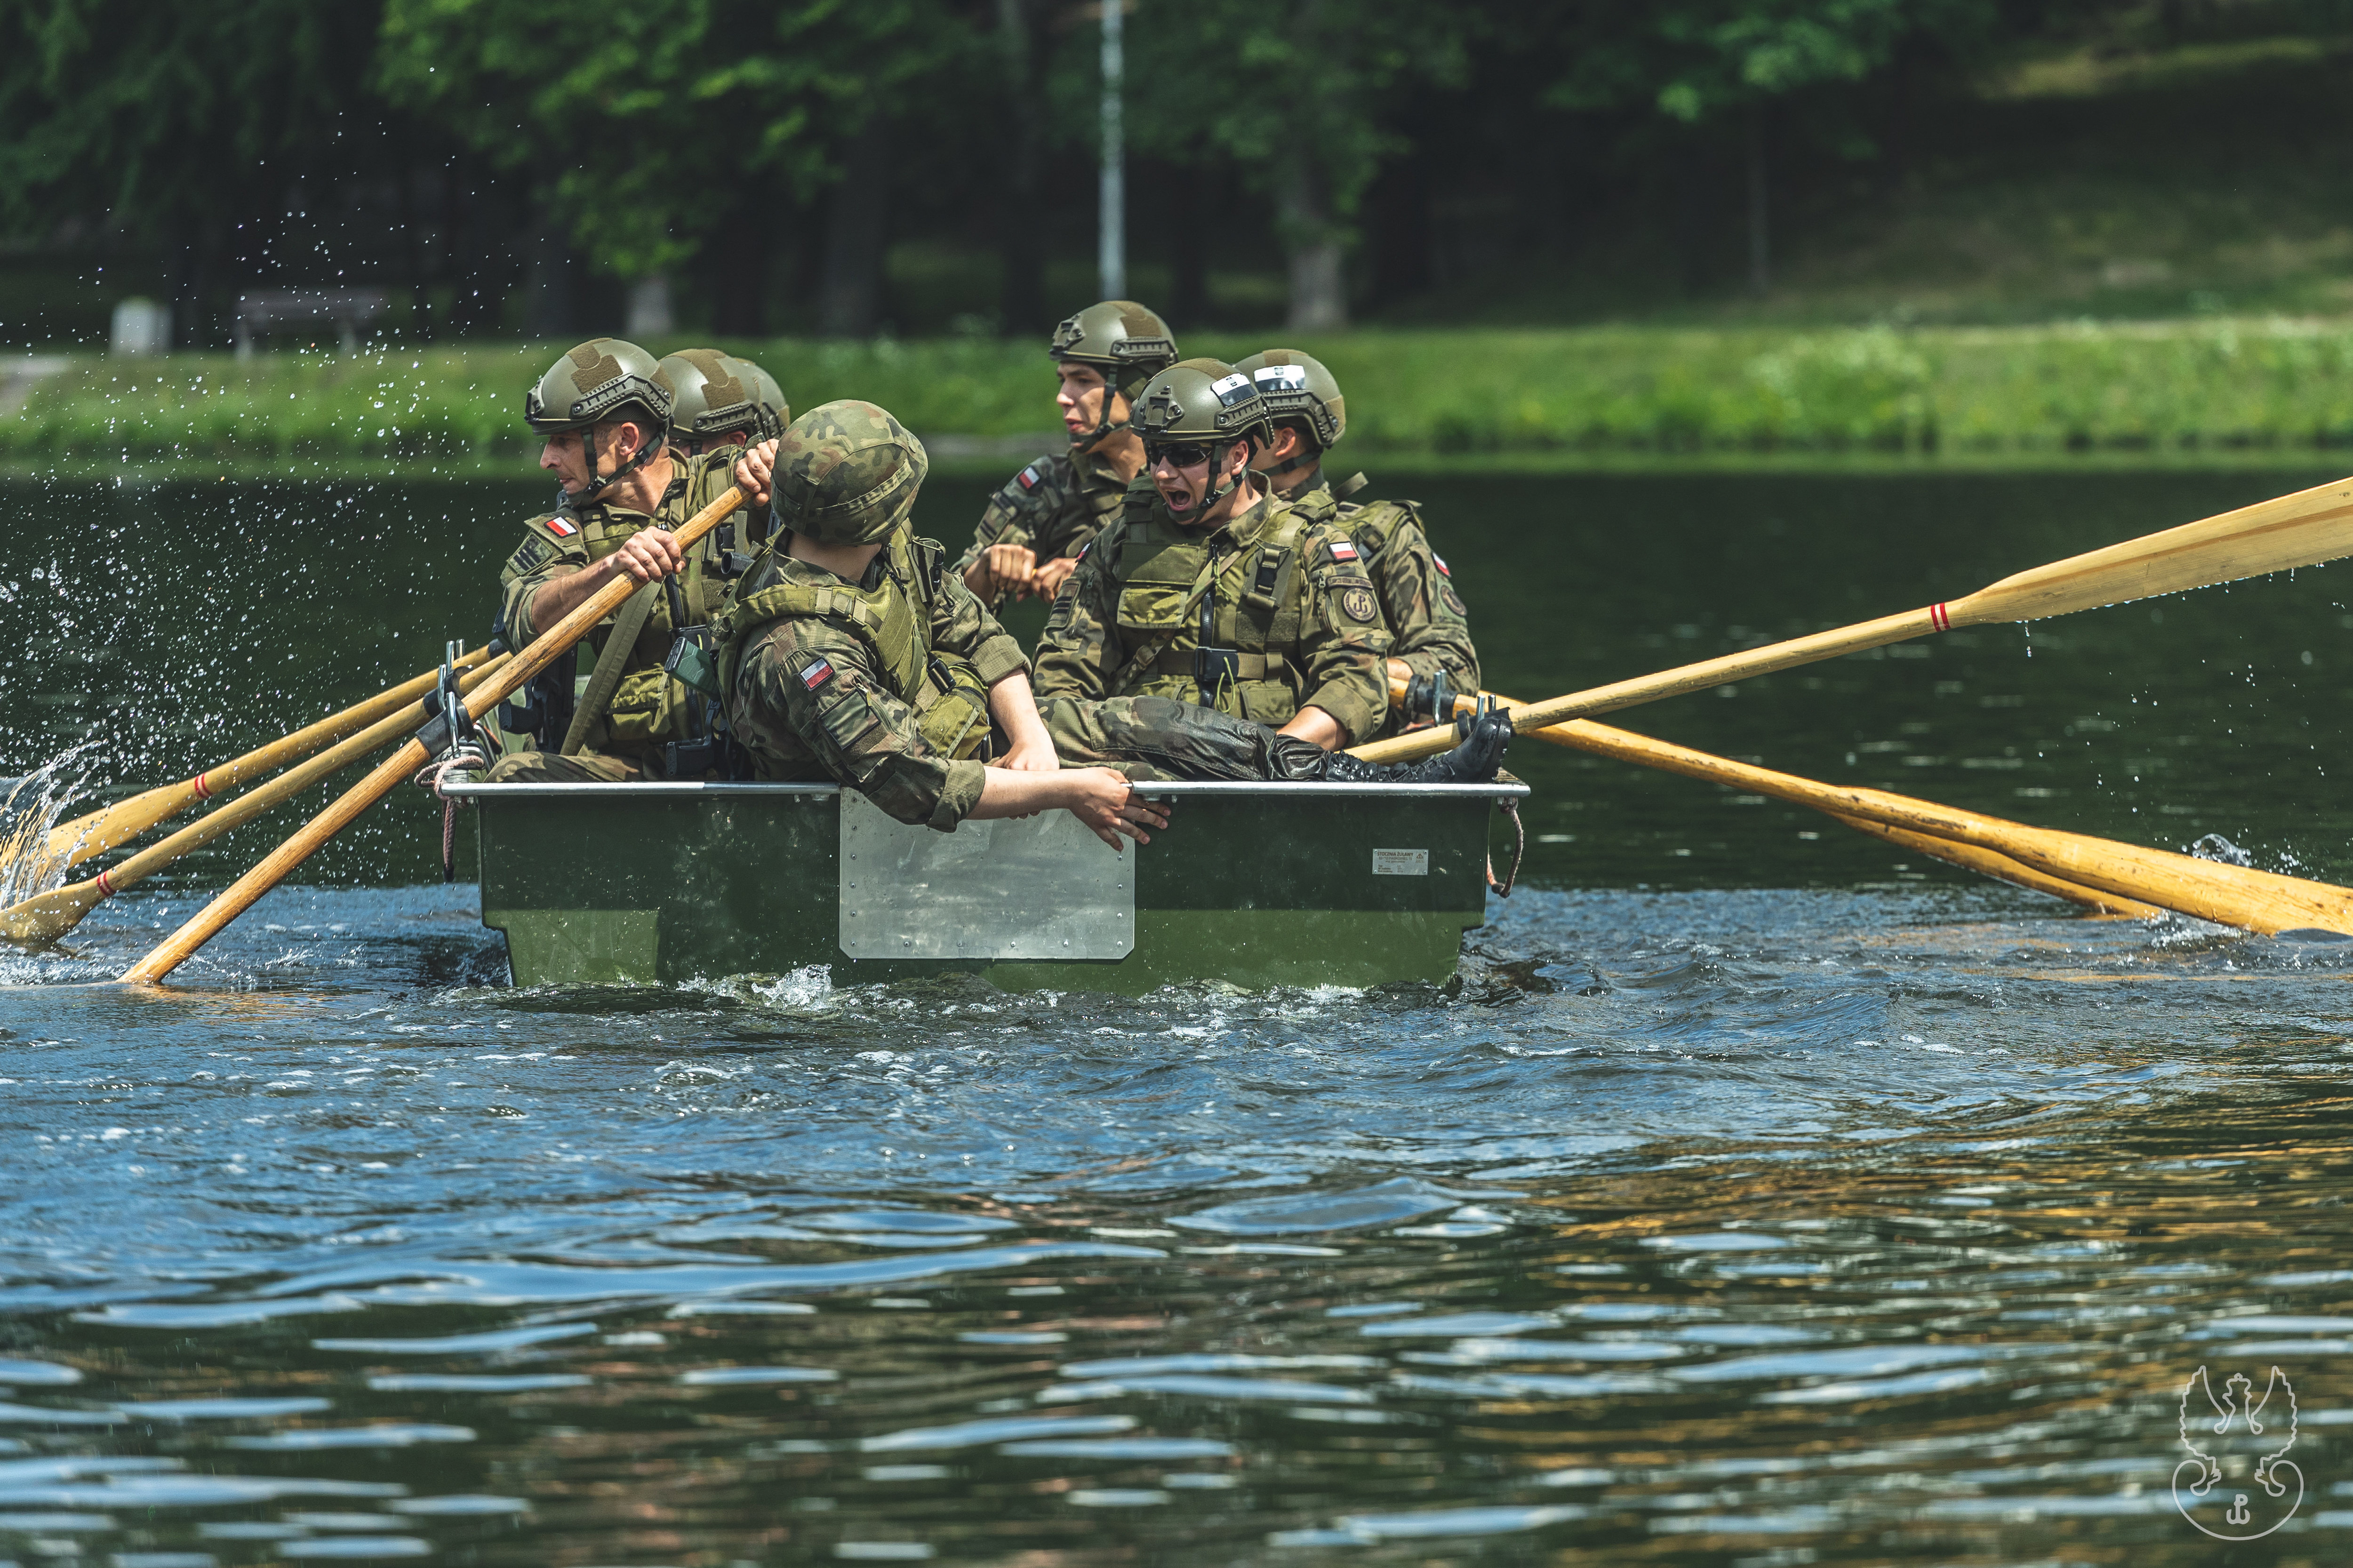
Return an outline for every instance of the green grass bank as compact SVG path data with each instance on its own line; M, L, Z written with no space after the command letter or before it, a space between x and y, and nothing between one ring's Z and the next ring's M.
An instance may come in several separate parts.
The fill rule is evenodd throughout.
M2353 321L2218 320L2153 324L1821 330L1620 327L1516 331L1368 331L1297 343L1326 361L1347 391L1350 453L1532 462L1921 457L2046 461L2084 454L2303 458L2353 443ZM465 467L531 449L520 416L522 391L556 351L543 345L501 344L356 354L179 355L143 361L79 355L45 377L18 376L0 398L0 458L6 462L234 464L445 463ZM786 341L751 346L800 409L849 395L881 403L924 435L1012 437L1053 428L1050 368L1034 344L944 340L858 344ZM1235 357L1262 345L1239 340L1191 338L1187 349Z

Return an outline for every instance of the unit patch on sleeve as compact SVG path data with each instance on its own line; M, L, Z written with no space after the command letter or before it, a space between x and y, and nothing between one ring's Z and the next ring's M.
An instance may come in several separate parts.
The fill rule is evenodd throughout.
M527 538L510 557L505 572L515 576L528 575L554 554L554 548L535 535Z
M1340 602L1343 611L1352 619L1360 623L1369 623L1375 619L1377 612L1375 602L1369 590L1360 586L1350 586L1341 594Z

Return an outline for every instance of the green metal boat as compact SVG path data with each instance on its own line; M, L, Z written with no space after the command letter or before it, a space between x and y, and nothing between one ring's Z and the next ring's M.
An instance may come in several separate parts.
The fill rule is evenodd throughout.
M859 795L830 784L482 784L460 780L448 793L477 808L484 925L504 932L514 981L521 987L617 982L662 984L828 966L837 984L971 971L1008 990L1051 988L1139 994L1169 983L1214 979L1248 988L1446 981L1455 970L1463 932L1483 923L1489 831L1499 805L1525 796L1527 786L1508 779L1487 784L1399 785L1154 783L1146 795L1171 803L1171 826L1116 855L1062 810L1019 820L965 823L949 835L894 822Z

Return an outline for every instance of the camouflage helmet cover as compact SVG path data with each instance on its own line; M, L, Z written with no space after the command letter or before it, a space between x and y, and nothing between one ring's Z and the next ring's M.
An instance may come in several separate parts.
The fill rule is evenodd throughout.
M1335 379L1319 361L1299 351L1273 348L1237 363L1236 371L1251 376L1272 420L1303 417L1320 447L1327 450L1339 445L1345 429L1345 401Z
M1271 440L1266 406L1253 380L1217 359L1199 358L1184 361L1157 374L1144 390L1133 423L1146 442L1201 441L1222 442L1251 437L1262 442Z
M742 368L739 374L747 371L754 402L761 418L760 436L765 438L779 438L792 416L789 405L778 382L760 365L740 356L728 356L732 363Z
M547 435L589 429L600 423L621 417L632 405L652 416L658 429L667 429L675 397L673 387L660 363L639 346L616 338L596 338L575 347L554 363L526 395L525 420L535 430Z
M782 434L773 472L773 515L776 524L822 544L862 544L881 542L908 516L928 469L928 458L920 441L886 411L870 403L844 400L825 404L793 421Z
M1054 361L1087 364L1103 372L1106 381L1134 402L1141 386L1151 377L1177 361L1177 350L1172 333L1159 315L1133 300L1107 300L1097 303L1063 321L1056 330L1048 353Z
M675 401L669 418L672 435L685 438L702 438L741 430L765 435L754 385L746 374L744 363L713 349L689 349L662 357L659 364L673 387Z

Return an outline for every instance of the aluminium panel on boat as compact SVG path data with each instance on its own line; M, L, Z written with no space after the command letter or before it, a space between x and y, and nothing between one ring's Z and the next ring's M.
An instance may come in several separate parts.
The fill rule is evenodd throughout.
M828 967L837 984L975 971L999 986L1142 993L1166 984L1208 980L1244 986L1441 983L1453 973L1463 931L1483 922L1489 826L1498 804L1528 794L1515 780L1472 785L1362 785L1153 782L1143 792L1170 805L1171 826L1117 856L1063 811L1012 822L965 823L952 835L897 823L830 783L481 784L459 780L448 793L477 808L484 924L504 932L516 984L663 984Z

